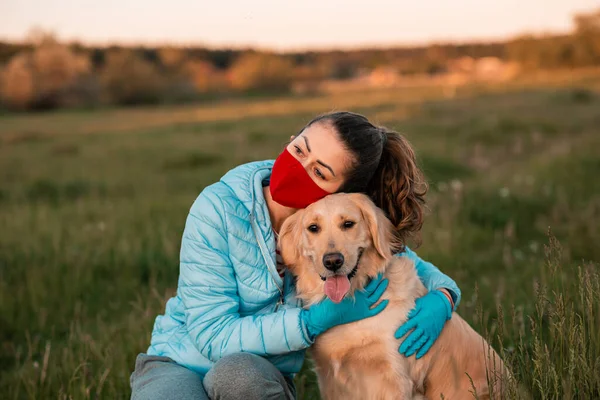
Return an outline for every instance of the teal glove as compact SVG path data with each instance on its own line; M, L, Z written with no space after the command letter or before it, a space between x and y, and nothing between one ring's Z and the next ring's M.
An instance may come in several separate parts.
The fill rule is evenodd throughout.
M378 302L388 285L388 280L379 276L374 279L361 291L356 291L354 298L345 297L341 302L336 304L328 298L312 306L307 310L302 310L301 317L309 334L311 340L332 327L353 322L376 315L382 311L388 303L388 300L384 300L375 307L371 309L372 306Z
M417 299L415 308L408 314L408 319L397 331L395 335L396 339L399 339L406 335L409 331L414 330L403 341L399 349L400 353L407 357L409 357L416 353L416 360L425 355L439 336L447 320L451 318L452 312L450 303L447 297L438 290L434 290L422 297Z

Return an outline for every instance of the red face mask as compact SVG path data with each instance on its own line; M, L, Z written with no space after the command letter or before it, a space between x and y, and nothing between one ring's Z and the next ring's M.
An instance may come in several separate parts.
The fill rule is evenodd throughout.
M308 174L302 165L286 148L275 161L272 170L270 181L270 192L274 201L284 206L297 209L304 208L329 194L315 183Z

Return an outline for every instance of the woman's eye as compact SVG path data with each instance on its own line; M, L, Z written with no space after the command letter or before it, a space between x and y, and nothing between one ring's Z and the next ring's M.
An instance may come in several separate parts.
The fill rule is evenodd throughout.
M321 173L319 169L315 169L315 175L320 178L323 179L325 179L325 176Z
M301 155L303 154L302 150L297 146L294 146L296 151L296 154Z
M312 224L307 228L309 232L314 233L318 233L320 230L319 226L315 224Z
M343 224L344 229L348 229L352 228L355 224L355 222L353 221L345 221Z

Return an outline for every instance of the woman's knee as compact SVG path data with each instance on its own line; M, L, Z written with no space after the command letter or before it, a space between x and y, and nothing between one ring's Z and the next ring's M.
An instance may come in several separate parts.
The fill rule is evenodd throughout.
M202 377L194 372L176 363L172 360L166 357L149 356L145 354L139 354L136 360L136 367L131 377L132 400L185 399L203 400L208 400L207 396L202 384Z
M247 353L238 353L220 359L211 369L204 378L204 386L210 398L216 400L238 399L243 398L247 400L262 399L281 399L291 398L291 392L285 379L275 366L262 357Z

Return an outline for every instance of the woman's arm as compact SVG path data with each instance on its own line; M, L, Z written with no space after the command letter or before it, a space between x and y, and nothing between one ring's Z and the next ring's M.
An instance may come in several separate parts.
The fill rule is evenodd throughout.
M453 311L456 309L461 299L461 292L455 281L443 273L434 265L421 259L414 251L405 246L405 251L399 254L407 257L413 261L419 277L426 288L430 291L441 289L446 289L452 297L454 307Z
M239 299L236 279L229 255L227 234L224 220L225 212L221 199L228 193L222 193L218 183L203 191L193 205L187 219L182 241L180 260L180 274L178 291L184 305L186 321L189 333L198 350L206 357L214 362L227 355L240 352L248 352L259 355L276 355L307 348L311 343L300 317L301 308L286 309L274 313L241 317L239 313Z

